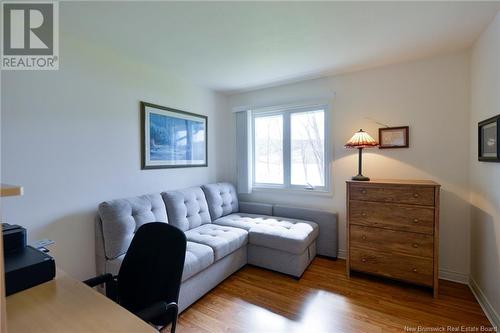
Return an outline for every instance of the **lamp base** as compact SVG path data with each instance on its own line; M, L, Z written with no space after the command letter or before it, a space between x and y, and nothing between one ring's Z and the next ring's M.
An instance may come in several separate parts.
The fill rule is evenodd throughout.
M371 179L368 177L364 176L360 174L357 175L352 177L352 180L361 181L368 181Z

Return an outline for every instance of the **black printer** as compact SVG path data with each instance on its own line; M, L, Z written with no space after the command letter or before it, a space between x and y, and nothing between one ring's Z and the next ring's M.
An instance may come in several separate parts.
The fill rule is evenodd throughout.
M20 226L2 223L2 227L4 251L5 281L5 287L7 296L12 294L51 280L55 277L55 261L51 256L33 247L27 245L26 229Z

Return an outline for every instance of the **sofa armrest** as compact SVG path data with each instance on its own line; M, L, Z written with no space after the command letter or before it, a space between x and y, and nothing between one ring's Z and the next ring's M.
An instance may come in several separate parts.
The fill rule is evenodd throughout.
M273 210L273 215L281 217L300 219L311 221L317 223L319 227L319 234L316 245L318 254L330 257L337 257L338 251L338 221L337 214L330 212L317 209L303 208L293 206L279 205L274 205Z
M104 245L104 237L102 229L102 221L97 213L95 220L95 251L96 267L96 271L97 275L101 275L107 273L106 268L106 262L107 260Z
M272 216L273 214L273 205L271 204L262 203L254 202L241 202L240 200L239 205L239 212L242 213L253 214L268 215Z

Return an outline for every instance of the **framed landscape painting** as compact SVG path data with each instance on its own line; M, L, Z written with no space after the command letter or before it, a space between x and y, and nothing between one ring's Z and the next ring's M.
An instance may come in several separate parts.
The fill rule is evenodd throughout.
M207 160L207 116L187 112L144 102L141 102L142 124L142 169L169 168L194 167L205 167L208 165Z

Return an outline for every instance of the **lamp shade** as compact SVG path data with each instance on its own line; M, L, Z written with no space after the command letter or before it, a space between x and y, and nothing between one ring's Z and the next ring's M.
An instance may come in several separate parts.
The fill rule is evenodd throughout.
M367 148L374 147L378 146L378 143L367 133L361 129L353 135L349 141L345 144L345 148Z

